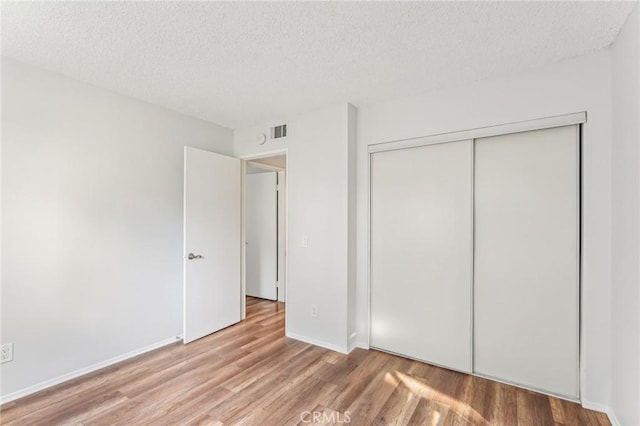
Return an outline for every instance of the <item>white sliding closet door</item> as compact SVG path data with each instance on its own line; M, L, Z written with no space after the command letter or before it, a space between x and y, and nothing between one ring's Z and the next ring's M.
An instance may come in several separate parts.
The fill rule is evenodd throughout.
M579 141L578 125L477 139L475 149L475 253L474 276L474 370L483 375L572 398L579 398L578 380L579 250Z
M373 347L463 371L471 371L472 184L473 150L472 141L468 140L371 154L371 346Z

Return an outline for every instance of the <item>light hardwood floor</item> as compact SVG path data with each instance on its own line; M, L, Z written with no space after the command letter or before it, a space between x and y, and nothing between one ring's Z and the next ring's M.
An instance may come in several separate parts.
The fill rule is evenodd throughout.
M177 343L5 405L1 409L1 424L48 425L60 424L183 425L254 424L258 425L311 424L316 420L349 422L353 425L388 424L445 425L609 425L605 414L583 409L579 405L517 388L376 351L355 350L349 355L344 355L284 337L284 304L248 298L246 321L187 345Z

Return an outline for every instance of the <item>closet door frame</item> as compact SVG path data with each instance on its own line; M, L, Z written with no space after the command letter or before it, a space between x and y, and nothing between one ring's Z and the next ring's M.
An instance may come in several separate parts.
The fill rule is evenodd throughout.
M583 211L582 182L583 178L582 159L582 125L587 122L587 111L508 123L412 138L368 144L367 151L367 256L367 348L370 348L372 319L371 312L372 301L371 296L372 259L371 240L372 231L371 210L371 200L372 186L371 172L372 154L378 152L391 151L409 148L467 140L471 140L474 147L476 139L544 129L574 125L578 125L578 148L577 157L579 174L578 179L578 257L577 261L578 275L578 329L577 333L578 343L577 365L578 371L578 399L569 398L536 389L531 389L519 384L504 382L511 385L560 398L575 401L581 401L582 395L582 367L583 345L582 326L583 322L582 311L582 289ZM474 283L472 278L471 289L471 342L473 351L473 299ZM468 374L479 377L485 377L474 372L474 355L472 351L472 372ZM489 378L494 381L501 382L501 380Z

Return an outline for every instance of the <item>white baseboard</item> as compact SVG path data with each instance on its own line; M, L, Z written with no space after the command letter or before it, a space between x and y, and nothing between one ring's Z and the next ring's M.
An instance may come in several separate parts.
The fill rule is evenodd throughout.
M356 343L355 343L357 339L357 332L356 334L355 332L350 335L349 336L348 341L347 352L350 353L357 347Z
M612 409L608 409L606 412L607 415L612 426L621 426L621 424L616 417L615 414Z
M368 342L360 341L356 341L355 343L355 347L361 348L369 351L370 347Z
M106 360L71 372L39 383L8 394L0 396L0 404L4 404L34 393L56 385L112 365L167 345L179 341L182 336L176 336L152 344Z
M290 338L321 347L337 352L344 354L350 353L347 347L343 347L326 342L304 336L293 333L287 331L286 334L285 332L286 337Z
M617 419L612 409L608 406L603 404L591 402L583 399L581 402L582 407L591 410L601 412L606 414L610 421L613 426L620 426L620 423Z

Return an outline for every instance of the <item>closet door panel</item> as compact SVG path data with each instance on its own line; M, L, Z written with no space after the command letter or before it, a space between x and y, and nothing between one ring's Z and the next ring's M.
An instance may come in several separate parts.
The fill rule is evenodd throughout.
M478 373L525 386L573 398L578 398L579 242L579 207L578 126L556 128L478 139L475 146L475 252L474 275L474 370Z
M471 371L472 183L472 141L462 141L371 154L371 346L384 350L463 371Z

